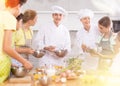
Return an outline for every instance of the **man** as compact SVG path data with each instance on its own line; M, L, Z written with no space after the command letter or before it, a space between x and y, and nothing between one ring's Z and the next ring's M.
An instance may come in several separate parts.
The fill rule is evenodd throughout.
M46 53L39 61L39 64L40 66L52 64L50 65L56 65L63 66L64 64L64 60L67 53L63 56L62 57L56 56L54 52L57 50L59 50L63 49L68 51L69 52L71 48L71 44L69 32L67 28L63 25L62 26L61 22L63 19L66 13L65 9L61 8L63 7L57 6L53 6L52 9L52 15L53 21L47 24L44 25L46 26L43 26L40 28L38 33L35 39L34 44L36 45L36 49L43 49L47 52Z

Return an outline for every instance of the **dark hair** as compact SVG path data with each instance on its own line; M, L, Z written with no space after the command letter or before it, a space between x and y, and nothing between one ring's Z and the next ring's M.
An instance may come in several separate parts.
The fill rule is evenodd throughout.
M27 0L20 0L19 2L21 6L27 2Z
M23 18L23 14L21 13L16 17L17 21L19 21Z
M98 22L99 24L107 28L107 27L111 25L111 21L109 17L107 16L105 16L101 18Z
M5 5L7 7L12 7L10 8L16 7L19 3L21 7L24 3L26 3L27 0L6 0Z
M23 15L23 23L25 23L30 20L33 20L36 16L37 15L36 11L32 10L28 9L30 10L26 10Z

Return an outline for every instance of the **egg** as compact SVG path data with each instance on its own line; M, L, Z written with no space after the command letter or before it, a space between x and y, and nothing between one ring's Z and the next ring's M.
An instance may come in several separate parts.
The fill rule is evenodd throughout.
M66 77L68 75L64 72L63 72L59 75L62 77Z
M64 73L66 73L66 76L68 76L73 72L70 70L68 70Z

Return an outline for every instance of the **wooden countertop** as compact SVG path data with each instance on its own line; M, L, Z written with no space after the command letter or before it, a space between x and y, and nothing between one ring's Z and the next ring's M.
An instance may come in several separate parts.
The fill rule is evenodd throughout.
M120 76L102 75L104 74L100 75L102 74L99 75L95 74L95 71L94 73L86 74L82 76L75 79L68 80L65 82L64 83L60 82L53 82L48 86L120 86ZM37 81L33 80L32 76L29 75L23 78L16 78L12 77L3 84L5 85L0 85L1 86L41 86Z
M80 80L82 79L68 80L66 80L68 81L64 83L58 82L59 83L53 82L48 86L120 86L120 77L118 78L110 78L99 81L101 82L97 82L96 80L91 81L93 82L90 81L91 78L89 78L89 80L88 80L84 83ZM2 86L42 86L40 84L36 84L31 82L29 83L12 83L6 82L8 83L4 83L6 84ZM102 77L100 78L102 79Z
M12 78L14 79L10 79L5 82L3 86L42 86L40 84L36 83L38 81L30 80L32 81L28 81L26 80L25 82L25 78L21 79L23 78L18 78L19 79L15 80L16 78ZM68 81L64 83L60 82L53 82L48 86L80 86L80 80L79 79L76 79L72 80L66 80ZM28 79L27 77L26 79ZM0 86L1 86L1 85L0 84Z

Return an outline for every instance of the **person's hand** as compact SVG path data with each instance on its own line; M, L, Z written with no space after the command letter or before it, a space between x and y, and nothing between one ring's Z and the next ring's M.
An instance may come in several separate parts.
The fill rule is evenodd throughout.
M12 63L11 66L14 67L19 67L17 65Z
M33 66L29 61L25 59L25 63L24 61L23 65L27 70L31 70L33 67Z
M55 46L48 46L43 48L45 49L43 50L47 50L51 52L55 51Z
M28 54L32 54L36 51L30 48L27 48L27 52Z
M87 46L83 44L82 43L81 47L84 53L85 52L87 51Z

